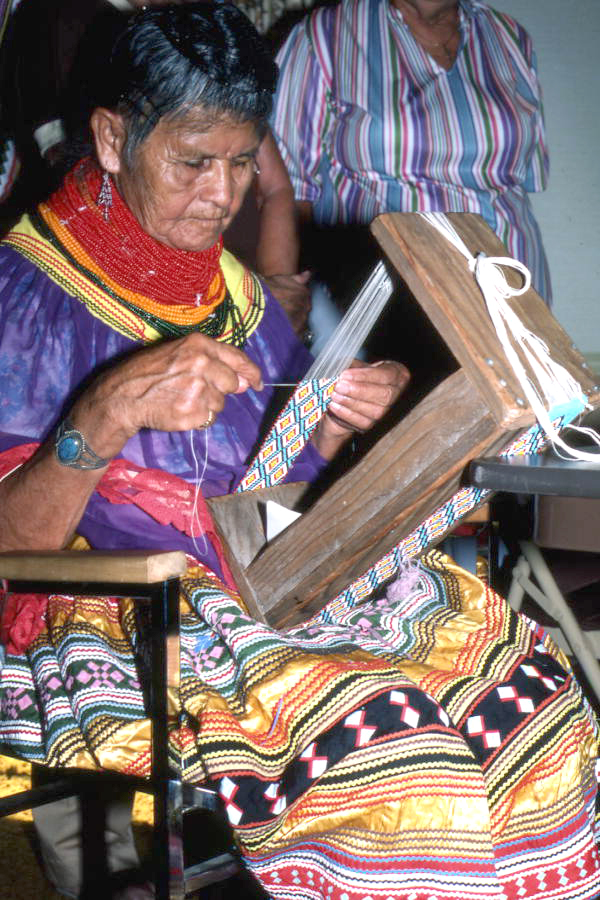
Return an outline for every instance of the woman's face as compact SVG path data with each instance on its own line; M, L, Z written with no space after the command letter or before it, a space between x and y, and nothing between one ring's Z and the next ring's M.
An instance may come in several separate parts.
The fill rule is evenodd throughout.
M209 120L203 111L193 110L177 120L161 119L150 135L137 149L133 166L124 164L122 155L115 178L119 191L144 230L158 241L174 249L200 251L212 246L234 218L252 181L260 140L254 123L242 123L225 116Z

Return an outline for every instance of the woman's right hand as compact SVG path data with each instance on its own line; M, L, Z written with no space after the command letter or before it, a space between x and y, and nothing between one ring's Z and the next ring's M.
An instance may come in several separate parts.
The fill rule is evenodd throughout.
M96 454L108 460L120 452L126 441L144 427L162 430L184 430L202 426L223 408L227 394L244 392L249 387L262 389L261 371L241 350L195 333L182 338L158 344L134 353L113 365L96 378L74 404L69 414L72 424L83 433L89 445ZM79 523L89 498L105 469L80 469L58 464L54 452L54 439L52 435L29 461L6 477L0 484L0 503L3 513L0 519L0 549L55 549L66 546Z
M262 387L261 371L241 350L197 333L193 333L185 337L160 343L135 353L103 372L74 404L69 417L80 430L98 455L108 458L117 454L129 438L145 427L165 431L182 431L203 426L222 410L227 394L244 392L249 386L259 391Z

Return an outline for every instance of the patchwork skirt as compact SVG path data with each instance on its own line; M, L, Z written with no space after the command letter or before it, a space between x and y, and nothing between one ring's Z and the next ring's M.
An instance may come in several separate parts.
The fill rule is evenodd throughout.
M236 599L210 573L195 564L182 581L181 676L178 716L170 739L186 780L212 783L220 792L247 864L272 898L347 900L590 900L600 895L600 873L595 832L597 730L594 718L564 657L538 625L511 610L500 596L435 550L421 558L414 578L390 584L353 608L336 609L289 631L277 632L247 616ZM23 656L7 656L2 673L0 742L14 754L38 763L149 773L150 732L139 670L139 633L133 601L102 598L52 596L48 604L45 629Z

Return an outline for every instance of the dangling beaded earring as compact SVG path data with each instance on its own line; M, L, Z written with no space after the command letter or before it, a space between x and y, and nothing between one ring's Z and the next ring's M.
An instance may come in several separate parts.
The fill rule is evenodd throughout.
M101 209L104 220L108 222L113 201L112 190L112 183L110 175L106 170L103 173L101 188L98 196L97 203L98 207Z

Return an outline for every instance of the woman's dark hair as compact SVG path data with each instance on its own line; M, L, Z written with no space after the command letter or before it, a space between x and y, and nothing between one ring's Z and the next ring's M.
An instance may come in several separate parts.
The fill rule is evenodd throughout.
M109 61L94 67L96 74L86 90L86 114L99 105L120 112L126 118L128 135L125 151L127 162L132 163L135 150L164 116L176 118L198 105L217 118L224 113L242 122L253 121L260 135L264 132L270 111L277 77L277 69L267 45L245 15L230 2L215 3L203 2L147 8L133 15L114 41Z

